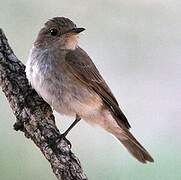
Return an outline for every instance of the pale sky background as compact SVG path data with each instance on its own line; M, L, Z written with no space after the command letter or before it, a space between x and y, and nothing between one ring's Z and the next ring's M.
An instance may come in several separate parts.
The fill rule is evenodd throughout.
M181 164L181 91L181 1L177 0L154 0L150 1L146 0L110 0L90 1L80 0L76 1L70 0L57 0L51 1L47 0L39 1L34 0L30 1L26 0L7 0L0 3L0 28L3 28L15 53L19 59L26 63L29 50L39 30L47 20L55 16L64 16L70 18L79 26L87 29L80 37L80 44L82 48L86 50L97 66L103 76L109 85L129 120L132 127L131 131L152 155L155 159L155 163L146 165L142 165L129 155L125 149L110 135L98 128L91 127L82 121L71 132L68 136L73 146L73 150L79 158L86 173L90 180L171 180L181 180L181 174L180 170ZM23 134L12 129L15 118L2 92L0 95L0 180L36 180L54 180L56 179L50 168L49 164L31 141L24 138ZM55 113L57 125L63 132L73 119L69 117L64 117Z

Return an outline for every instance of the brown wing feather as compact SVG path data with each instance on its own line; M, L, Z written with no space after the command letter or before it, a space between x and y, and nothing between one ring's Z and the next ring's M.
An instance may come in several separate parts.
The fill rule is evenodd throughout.
M97 94L99 94L105 104L107 105L114 116L119 126L123 128L125 127L129 129L130 125L127 119L119 107L118 103L116 99L112 93L110 89L102 77L94 64L90 58L85 51L80 48L77 48L76 50L68 52L65 59L66 63L67 66L70 70L76 77L90 88L94 90Z

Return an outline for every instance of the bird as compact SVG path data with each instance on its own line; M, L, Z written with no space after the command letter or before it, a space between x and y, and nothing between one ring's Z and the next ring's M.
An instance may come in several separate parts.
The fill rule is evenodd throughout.
M123 144L130 154L142 163L153 162L154 160L148 152L138 141L132 134L130 131L130 124L121 109L114 95L89 56L79 45L79 33L85 30L85 28L77 27L75 23L66 17L54 17L46 22L39 32L37 37L30 51L26 66L26 76L31 85L44 100L56 111L61 114L77 118L64 133L65 137L71 129L82 119L86 121L87 123L99 126L114 136Z

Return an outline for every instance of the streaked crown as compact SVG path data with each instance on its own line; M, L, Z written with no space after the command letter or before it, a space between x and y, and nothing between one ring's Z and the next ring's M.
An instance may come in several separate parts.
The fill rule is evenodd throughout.
M70 19L63 17L55 17L51 19L45 23L45 26L50 27L56 25L59 27L59 32L60 30L62 35L63 34L68 31L77 27L76 24L73 23Z

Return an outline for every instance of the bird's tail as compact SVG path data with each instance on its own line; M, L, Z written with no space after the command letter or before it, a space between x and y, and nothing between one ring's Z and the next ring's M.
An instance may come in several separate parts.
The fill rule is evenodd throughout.
M129 131L130 130L124 129L124 130L121 128L117 127L115 128L110 132L126 147L126 148L137 160L143 163L146 163L147 161L152 162L154 162L153 158L151 156L147 151L136 139Z

